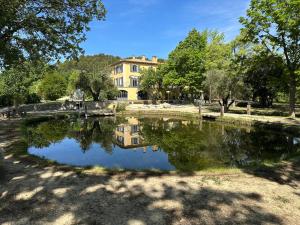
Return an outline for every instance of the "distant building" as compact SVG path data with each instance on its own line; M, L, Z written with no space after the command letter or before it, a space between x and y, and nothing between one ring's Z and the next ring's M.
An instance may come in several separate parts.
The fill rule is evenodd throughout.
M145 69L153 68L155 71L159 63L157 57L155 56L152 57L152 60L149 60L144 56L140 57L134 57L126 59L123 59L116 63L112 65L113 69L112 70L111 76L116 86L120 92L119 93L118 100L141 100L148 99L147 94L140 90L139 86L140 84L140 75L141 77L140 70Z

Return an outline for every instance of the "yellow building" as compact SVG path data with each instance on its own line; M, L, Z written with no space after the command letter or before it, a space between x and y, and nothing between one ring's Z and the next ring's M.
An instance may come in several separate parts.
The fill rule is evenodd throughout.
M140 71L144 69L148 69L151 68L156 69L159 63L157 57L155 56L152 57L152 60L149 60L144 56L140 57L134 57L126 59L123 59L116 63L112 65L113 69L112 70L111 76L116 86L120 92L117 100L143 100L147 99L146 93L142 92L139 87L140 77L141 76Z

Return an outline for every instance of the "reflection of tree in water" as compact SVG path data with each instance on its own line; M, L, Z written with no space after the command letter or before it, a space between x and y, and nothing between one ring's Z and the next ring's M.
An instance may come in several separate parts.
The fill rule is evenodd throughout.
M55 120L41 123L27 128L27 133L29 145L40 148L47 147L52 143L56 143L62 140L67 137L69 138L73 138L79 142L81 148L85 151L89 150L92 143L97 143L101 145L108 153L112 153L112 135L115 128L117 124L110 118L98 118L96 119L80 120L75 121L59 120Z
M168 154L168 159L171 164L175 166L177 170L190 171L201 170L207 168L230 166L239 167L269 161L278 161L293 156L299 149L299 144L295 145L293 135L269 130L262 127L254 127L250 133L246 129L239 127L226 125L214 122L188 121L144 118L139 120L139 134L145 144L149 146L156 146L156 149L162 150ZM67 137L77 140L83 151L88 151L91 147L92 143L100 144L103 149L111 155L113 151L113 134L118 124L121 124L120 119L115 121L110 118L93 119L72 121L64 120L57 120L41 123L27 128L27 135L30 146L41 148L47 147L52 143L56 143Z
M80 144L81 148L85 151L89 150L92 143L97 143L101 145L101 147L105 149L105 151L111 154L113 149L112 146L113 133L116 126L116 124L110 118L106 119L102 118L104 119L96 119L80 121L76 122L80 124L80 126L76 129L69 133L69 137L72 138L76 139ZM78 124L75 125L78 126Z
M260 163L264 161L270 161L275 162L288 158L286 157L291 157L296 153L300 146L293 143L294 135L288 133L271 131L262 127L255 127L252 133L247 133L241 130L237 129L226 130L226 138L223 144L224 148L228 150L231 155L235 155L235 158L232 158L231 163L234 165L246 165L250 163Z
M181 121L171 120L165 121L162 119L141 119L141 125L143 126L142 133L146 143L150 145L156 144L168 154L169 161L179 170L188 171L193 171L208 168L227 166L244 166L265 161L276 161L280 160L284 157L289 157L291 154L296 152L298 146L293 145L293 137L286 134L278 133L262 128L255 127L249 134L246 129L212 122L204 122L200 124L190 122L186 124Z
M32 126L26 128L26 134L28 138L29 145L39 148L48 147L51 143L56 143L64 139L69 128L69 122L64 120L52 120L48 122L43 122L36 125L36 124Z

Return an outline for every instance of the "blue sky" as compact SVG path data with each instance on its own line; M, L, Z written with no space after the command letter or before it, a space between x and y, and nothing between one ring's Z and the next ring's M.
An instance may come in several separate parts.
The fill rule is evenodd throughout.
M145 55L148 57L155 55L161 58L167 58L169 52L173 50L180 40L184 39L193 27L201 31L205 29L216 29L225 33L226 40L231 40L239 33L240 25L238 21L239 17L244 15L249 4L250 0L102 0L108 12L105 21L94 21L90 23L91 29L87 34L87 40L81 45L85 50L85 54L89 55L101 53L116 55L123 57Z

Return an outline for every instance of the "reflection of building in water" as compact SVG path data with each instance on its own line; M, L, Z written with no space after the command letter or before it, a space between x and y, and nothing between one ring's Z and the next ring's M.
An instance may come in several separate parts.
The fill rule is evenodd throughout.
M122 124L118 125L118 126L115 131L115 136L116 144L124 148L131 148L145 146L144 141L142 136L141 136L139 131L142 129L137 119L135 118L127 118L127 123Z
M145 153L150 150L154 152L158 151L160 150L159 146L154 143L150 147L149 143L145 143L144 137L142 135L140 131L143 129L139 122L137 118L131 117L127 117L126 119L127 121L121 124L119 124L115 130L114 135L114 143L120 147L122 148L133 149L141 147L140 150L141 150ZM167 118L162 120L164 120L163 126L163 129L169 131L178 127L190 125L191 121L183 121L171 120ZM157 128L162 125L161 124L157 123L151 124L154 125L152 126Z

